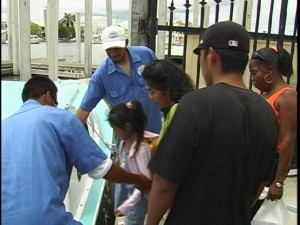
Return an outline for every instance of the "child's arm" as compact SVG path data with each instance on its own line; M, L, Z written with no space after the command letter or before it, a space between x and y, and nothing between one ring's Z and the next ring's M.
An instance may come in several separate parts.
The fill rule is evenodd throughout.
M151 179L151 173L147 166L148 166L149 161L151 156L150 151L148 144L144 143L142 143L140 147L138 152L133 156L129 157L128 161L129 165L128 165L131 172L136 173L142 174L146 177ZM126 200L116 209L115 214L116 216L127 215L127 214L137 203L141 198L142 194L138 189L134 189L133 194Z
M130 210L134 208L134 207L141 198L142 197L142 193L137 189L135 188L131 196L120 205L115 211L115 215L118 216L122 216L127 215Z

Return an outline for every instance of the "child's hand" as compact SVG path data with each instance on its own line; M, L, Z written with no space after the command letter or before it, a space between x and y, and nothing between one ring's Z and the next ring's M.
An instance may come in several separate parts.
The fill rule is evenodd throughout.
M116 217L123 217L124 216L120 211L116 210L114 213Z

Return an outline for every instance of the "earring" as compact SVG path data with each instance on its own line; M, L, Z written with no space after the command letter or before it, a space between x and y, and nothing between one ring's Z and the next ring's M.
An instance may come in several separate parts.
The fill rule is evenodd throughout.
M270 74L266 74L264 77L264 80L266 83L271 84L273 81L273 77L271 73L268 73Z

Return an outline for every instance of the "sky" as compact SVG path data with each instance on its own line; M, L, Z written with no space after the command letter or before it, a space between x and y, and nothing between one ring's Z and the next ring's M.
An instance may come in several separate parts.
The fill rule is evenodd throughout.
M112 19L113 24L119 24L124 26L128 26L129 14L129 5L130 0L112 0ZM84 10L85 0L59 0L59 20L63 17L64 13L72 13L81 12L81 22L84 22ZM44 18L43 11L47 4L47 0L30 0L31 16L30 14L31 21L44 26ZM92 4L93 8L93 23L96 23L100 26L106 26L106 0L94 0ZM292 34L294 21L297 5L297 0L288 0L288 9L286 30L286 34L290 35ZM267 31L267 24L269 13L269 7L271 0L261 0L262 3L259 32ZM176 8L174 12L174 21L178 20L185 21L185 9L184 5L186 1L184 0L173 0ZM278 33L279 11L280 13L281 0L274 0L274 11L273 18L272 33ZM229 16L229 8L231 0L223 0L220 4L220 14L219 21L228 20ZM211 6L209 24L213 24L215 19L214 17L215 9L215 1L211 0L206 0L207 5ZM1 17L3 21L7 21L7 2L10 0L1 0ZM252 20L251 31L254 31L254 28L256 13L257 0L253 0ZM190 8L190 21L193 21L193 5ZM195 2L199 3L201 0L189 0L191 6ZM167 5L170 5L171 0L167 0Z
M81 22L84 22L85 0L59 0L59 19L63 18L64 13L71 13L73 14L79 12L81 13ZM112 19L113 24L128 23L129 0L112 0ZM47 5L47 0L30 0L30 20L44 27L44 10ZM92 6L93 10L93 22L94 22L100 25L106 25L106 0L93 0ZM1 16L3 21L7 21L7 2L10 0L1 0Z

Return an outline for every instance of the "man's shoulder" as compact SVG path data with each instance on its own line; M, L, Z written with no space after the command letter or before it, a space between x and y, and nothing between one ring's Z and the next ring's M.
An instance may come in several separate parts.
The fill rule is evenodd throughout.
M115 70L116 65L115 64L109 57L106 57L102 62L97 68L94 72L93 75L96 75L107 74L107 71L110 70ZM96 76L92 76L93 79ZM110 68L112 69L109 69Z
M106 67L110 64L114 62L108 57L107 56L97 68L97 70L100 69L102 69Z
M157 58L156 57L153 51L149 48L145 46L128 46L127 48L131 56L132 60L134 63L138 62L138 63L142 62L144 64L148 63L153 60Z
M127 47L130 52L136 52L140 53L142 52L149 53L153 53L153 51L149 48L145 46L129 46Z

